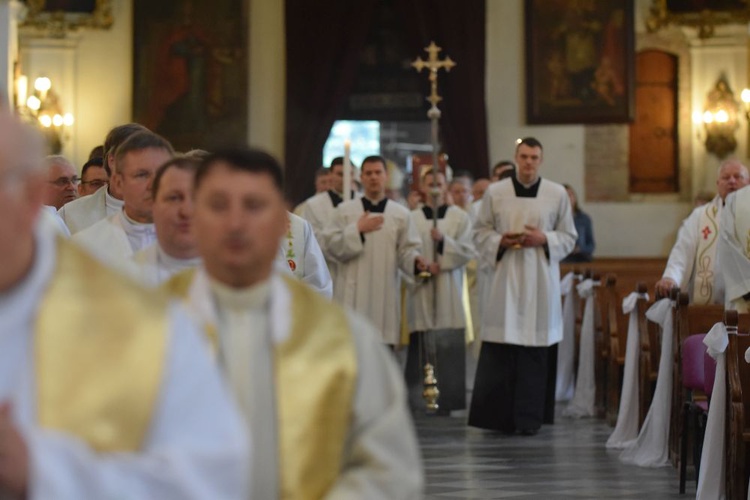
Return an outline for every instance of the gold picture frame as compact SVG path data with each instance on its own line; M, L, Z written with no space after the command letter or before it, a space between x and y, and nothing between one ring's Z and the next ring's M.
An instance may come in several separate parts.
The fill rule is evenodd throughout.
M716 26L726 24L741 24L750 22L750 3L743 0L717 0L709 3L710 7L705 6L706 2L698 0L653 0L646 22L646 26L649 32L655 32L669 25L686 26L698 29L698 37L704 39L713 36Z
M104 30L109 29L114 23L112 12L112 0L91 0L87 1L75 0L63 1L57 0L50 2L46 0L26 0L27 13L20 27L26 30L32 30L54 38L64 38L67 33L77 31L82 28Z

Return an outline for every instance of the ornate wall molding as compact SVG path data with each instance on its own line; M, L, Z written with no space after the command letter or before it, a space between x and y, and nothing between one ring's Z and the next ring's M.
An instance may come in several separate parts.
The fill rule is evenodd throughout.
M96 0L93 10L89 12L78 12L62 10L52 11L48 9L46 0L26 0L27 12L24 20L20 26L21 30L31 35L55 38L65 38L69 33L78 31L83 28L88 29L109 29L114 21L112 13L112 0ZM71 6L76 2L70 2Z

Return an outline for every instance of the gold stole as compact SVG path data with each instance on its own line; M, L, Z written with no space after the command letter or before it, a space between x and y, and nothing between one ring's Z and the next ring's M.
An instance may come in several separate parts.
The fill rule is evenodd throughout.
M714 269L715 257L719 232L720 198L716 199L710 203L706 204L699 220L699 237L694 268L692 303L703 305L713 303L714 283L715 274Z
M352 412L357 376L356 352L347 317L343 309L332 304L310 288L291 277L283 276L283 280L291 295L289 312L292 316L288 339L275 346L274 359L275 391L277 403L280 495L282 499L309 500L322 498L335 483L341 472L346 439L352 422ZM186 299L195 272L191 271L176 275L163 287L175 296ZM204 325L207 336L216 349L218 343L215 325Z
M72 434L81 439L97 452L128 452L140 449L149 429L162 382L167 345L167 302L163 297L128 282L118 274L101 265L81 250L62 239L58 239L55 271L38 310L34 341L37 393L37 414L40 427Z

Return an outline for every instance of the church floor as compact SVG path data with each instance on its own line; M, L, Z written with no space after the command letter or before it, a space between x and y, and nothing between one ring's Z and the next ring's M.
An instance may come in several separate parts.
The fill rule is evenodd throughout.
M534 437L507 436L467 427L464 418L415 416L426 472L426 498L431 500L446 499L494 499L517 498L571 499L575 498L598 499L689 499L695 496L695 480L689 476L686 495L678 495L678 471L670 467L649 469L621 464L617 457L619 452L606 450L604 445L612 429L602 421L592 419L576 420L557 418L554 426L546 426Z

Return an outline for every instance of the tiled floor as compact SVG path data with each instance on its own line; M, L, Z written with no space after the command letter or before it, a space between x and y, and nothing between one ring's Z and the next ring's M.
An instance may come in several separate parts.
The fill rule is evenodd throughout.
M467 427L464 418L416 416L416 420L426 471L426 498L431 500L528 498L561 499L583 498L588 499L689 499L695 496L695 482L688 481L686 495L678 495L678 472L671 467L648 469L620 464L617 452L605 450L604 444L612 429L598 419L574 420L559 418L554 426L544 426L538 435L533 437L507 436Z

